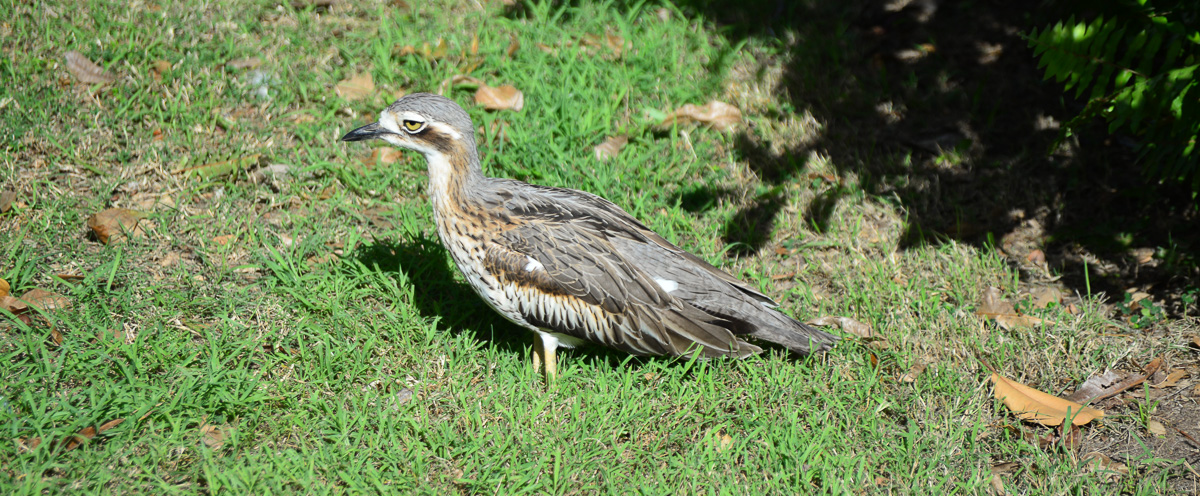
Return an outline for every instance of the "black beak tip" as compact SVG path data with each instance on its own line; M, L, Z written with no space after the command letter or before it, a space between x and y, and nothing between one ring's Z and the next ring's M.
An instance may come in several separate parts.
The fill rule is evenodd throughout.
M378 137L381 133L378 121L370 124L360 127L349 132L342 137L340 141L359 141L372 139Z

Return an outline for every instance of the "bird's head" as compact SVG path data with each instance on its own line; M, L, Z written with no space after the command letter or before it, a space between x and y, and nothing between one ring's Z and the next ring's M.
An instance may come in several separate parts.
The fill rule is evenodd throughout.
M403 97L380 112L378 121L353 130L342 137L342 141L359 141L371 139L381 139L395 146L419 152L430 158L465 153L476 154L472 121L467 113L454 101L438 95L426 93L415 93Z

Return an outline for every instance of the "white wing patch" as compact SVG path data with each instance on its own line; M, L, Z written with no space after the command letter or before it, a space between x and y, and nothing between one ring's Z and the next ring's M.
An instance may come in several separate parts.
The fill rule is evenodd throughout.
M675 291L679 287L676 281L659 278L655 278L654 280L665 292L669 293Z
M527 256L527 263L524 267L524 270L528 272L532 272L536 270L544 270L544 265L531 257Z

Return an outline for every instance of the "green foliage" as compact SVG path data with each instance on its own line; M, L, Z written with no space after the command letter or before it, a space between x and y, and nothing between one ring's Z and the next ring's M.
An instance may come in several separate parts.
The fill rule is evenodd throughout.
M1200 89L1196 88L1195 72L1200 63L1200 30L1196 29L1195 14L1181 7L1184 2L1160 2L1153 7L1148 0L1127 0L1125 7L1106 18L1101 15L1090 21L1076 21L1074 17L1030 34L1030 42L1047 79L1053 78L1065 86L1065 90L1088 100L1085 109L1063 127L1062 139L1093 118L1102 117L1108 122L1109 133L1123 130L1138 139L1139 158L1147 174L1162 180L1192 181L1193 187L1200 192L1200 153L1195 148L1200 129Z

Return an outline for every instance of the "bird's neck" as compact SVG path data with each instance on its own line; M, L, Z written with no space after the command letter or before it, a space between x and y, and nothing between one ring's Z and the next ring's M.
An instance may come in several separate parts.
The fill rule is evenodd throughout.
M470 197L471 188L475 182L483 179L481 167L475 150L464 147L451 153L434 152L425 154L428 165L429 178L428 193L436 215L445 215L463 209Z

